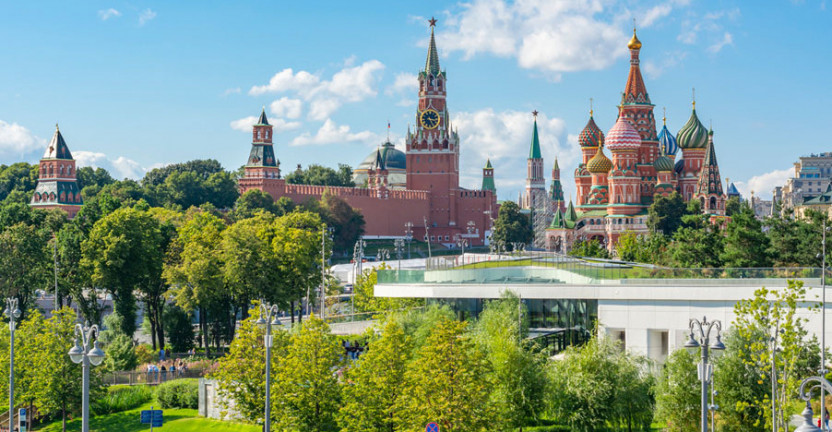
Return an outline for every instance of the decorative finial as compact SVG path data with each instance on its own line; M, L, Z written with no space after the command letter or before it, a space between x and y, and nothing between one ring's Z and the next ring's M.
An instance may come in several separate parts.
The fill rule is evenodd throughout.
M599 149L600 152L602 149L604 144L603 141L599 135L598 141Z
M430 27L435 27L437 21L433 16L429 21Z
M593 98L590 98L590 117L593 117L594 112L593 103Z
M535 119L535 121L538 115L538 111L536 110L535 109L532 113Z
M692 90L692 104L694 111L695 109L696 104L695 95L695 87L693 87Z
M633 21L633 32L635 36L636 33L636 19L634 16Z
M56 123L56 132L59 132L59 126L57 122Z
M666 107L663 107L663 123L666 127Z

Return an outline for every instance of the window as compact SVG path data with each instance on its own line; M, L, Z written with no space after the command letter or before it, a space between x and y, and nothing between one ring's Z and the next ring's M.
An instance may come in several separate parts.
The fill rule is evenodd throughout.
M430 239L431 242L434 242L435 240L435 236L431 236Z

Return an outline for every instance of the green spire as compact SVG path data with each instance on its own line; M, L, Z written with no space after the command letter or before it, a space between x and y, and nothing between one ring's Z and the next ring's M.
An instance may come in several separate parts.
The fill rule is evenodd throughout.
M553 170L555 170L559 171L559 166L557 156L555 159L554 166Z
M568 221L572 221L573 222L577 221L577 215L576 213L571 199L570 199L565 216Z
M483 169L483 174L481 190L489 190L496 193L496 187L494 182L493 173L493 169L489 158L486 165Z
M430 21L431 33L429 45L429 49L426 62L425 71L427 73L438 77L440 70L438 52L436 46L434 34L434 28L437 20L432 17Z
M486 169L493 169L492 165L490 161L490 158L488 158L487 161L485 168Z
M534 120L533 133L530 150L529 159L542 159L539 141L538 132L538 128L536 119L538 112L533 110Z
M261 113L258 120L256 124L259 125L269 125L265 112L265 107L263 107L261 111Z
M550 228L565 228L565 227L562 214L559 205L555 212L554 217L549 227Z

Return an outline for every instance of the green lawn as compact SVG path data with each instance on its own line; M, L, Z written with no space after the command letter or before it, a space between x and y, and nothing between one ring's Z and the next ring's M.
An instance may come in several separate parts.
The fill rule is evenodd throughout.
M164 424L162 428L154 428L154 430L184 432L210 431L215 432L260 432L262 427L248 424L220 421L199 417L195 409L164 409ZM90 427L91 432L126 432L149 431L151 426L140 423L140 411L148 409L153 405L149 403L136 409L108 415L92 417ZM60 420L36 430L43 432L60 432L62 429ZM81 431L81 426L80 418L68 422L67 431ZM158 409L158 402L153 409Z

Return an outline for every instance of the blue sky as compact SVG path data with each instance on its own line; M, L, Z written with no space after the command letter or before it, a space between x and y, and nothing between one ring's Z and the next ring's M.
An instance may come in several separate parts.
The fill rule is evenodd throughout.
M399 2L379 1L271 2L267 1L139 2L117 1L0 2L0 163L38 160L57 121L80 165L104 166L118 177L140 178L148 168L198 158L215 158L232 170L245 163L250 144L249 124L264 105L276 129L277 153L285 173L299 164L355 165L385 139L389 119L392 139L401 146L408 123L413 123L416 98L415 73L424 65L430 15L439 20L436 30L442 66L448 73L449 110L462 138L462 185L477 188L486 157L493 159L499 199L515 199L522 187L531 129L531 110L538 110L547 177L555 156L559 158L567 196L575 196L572 174L579 155L576 138L588 119L589 99L594 98L595 119L604 131L612 126L629 67L626 47L635 17L641 42L642 70L658 119L666 106L669 128L676 133L690 115L691 88L696 87L697 111L705 124L712 122L721 174L764 197L787 177L792 163L799 155L830 150L822 137L830 115L832 22L825 0L738 2L734 1L491 0Z

